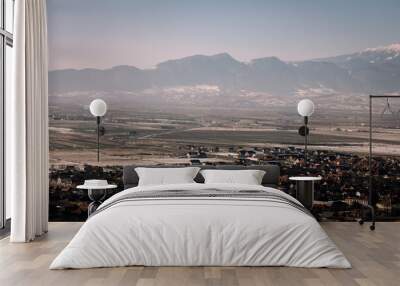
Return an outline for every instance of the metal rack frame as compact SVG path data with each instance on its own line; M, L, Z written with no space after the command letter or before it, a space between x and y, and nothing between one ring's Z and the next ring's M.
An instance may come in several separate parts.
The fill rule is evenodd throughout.
M399 98L400 100L400 95L369 95L369 163L369 168L368 166L369 174L369 183L368 187L369 191L368 198L368 203L367 207L371 210L372 221L372 225L370 227L371 231L375 229L375 210L373 206L372 205L372 201L373 185L372 165L373 145L372 147L373 142L372 129L373 129L372 124L372 117L373 113L372 111L373 103L373 99L380 99ZM359 224L363 224L363 219L361 219Z

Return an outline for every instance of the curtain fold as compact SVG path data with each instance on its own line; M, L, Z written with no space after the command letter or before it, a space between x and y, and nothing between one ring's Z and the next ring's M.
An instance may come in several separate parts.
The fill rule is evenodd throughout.
M10 130L6 148L8 154L6 161L10 169L9 184L12 193L11 228L10 242L26 242L30 241L46 232L48 228L48 96L47 35L46 0L16 0L15 5L14 52L15 64L13 76L14 82L14 93L12 97L10 115L6 120Z

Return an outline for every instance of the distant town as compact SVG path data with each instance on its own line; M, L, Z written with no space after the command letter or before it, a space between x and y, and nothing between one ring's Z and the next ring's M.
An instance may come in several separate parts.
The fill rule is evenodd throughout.
M244 148L232 147L221 147L201 145L187 145L180 148L181 157L187 159L190 165L219 164L237 164L246 165L275 164L281 166L281 173L279 189L295 196L295 186L288 178L294 175L322 175L322 180L316 187L313 213L322 220L352 221L360 217L360 208L368 202L368 157L353 154L319 150L310 151L308 155L309 159L308 167L304 166L304 150L296 147L275 147L271 148L249 147ZM122 166L100 166L82 165L66 166L58 165L52 167L50 171L50 219L54 221L72 220L81 221L87 219L87 207L89 202L86 192L75 188L86 178L103 178L118 185L117 189L107 194L110 196L116 192L123 190L122 177ZM373 162L374 188L373 204L376 208L378 219L388 220L400 217L400 158L376 157Z

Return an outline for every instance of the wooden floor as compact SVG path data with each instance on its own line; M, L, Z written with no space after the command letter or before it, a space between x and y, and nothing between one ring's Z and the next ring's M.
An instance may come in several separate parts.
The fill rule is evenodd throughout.
M7 237L0 241L0 286L35 285L71 286L80 285L138 285L142 286L163 285L171 286L188 285L225 285L229 286L242 285L346 285L400 285L400 223L391 222L383 223L378 223L376 231L372 232L368 229L368 225L360 226L356 223L346 223L333 222L321 224L351 262L354 268L348 270L334 269L311 269L280 267L132 267L77 270L48 270L49 264L68 242L79 228L82 223L50 223L50 229L47 235L29 244L10 244Z

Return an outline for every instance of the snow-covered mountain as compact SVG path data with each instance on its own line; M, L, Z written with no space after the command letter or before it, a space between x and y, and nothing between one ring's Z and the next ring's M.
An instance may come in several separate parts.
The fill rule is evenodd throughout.
M171 95L176 89L181 97L186 91L190 94L191 98L207 94L203 87L213 87L210 91L212 95L227 96L249 94L265 94L269 96L293 96L310 93L323 96L332 96L339 94L400 93L400 44L394 44L384 47L370 48L356 53L321 59L317 59L298 62L285 62L275 57L270 57L255 59L247 63L238 61L228 54L224 53L210 56L198 55L168 61L160 63L154 69L144 70L129 66L119 66L104 70L92 69L75 70L71 69L53 71L49 71L49 90L52 95L64 93L93 91L110 92L133 92L156 96ZM202 87L200 92L196 93L197 87Z
M357 83L360 87L362 92L369 93L391 93L400 91L400 44L393 44L388 46L373 48L369 48L357 53L356 53L318 60L321 61L330 62L342 68L347 70L353 82Z
M366 62L370 64L389 63L395 63L400 64L400 43L395 44L373 48L368 48L362 51L356 53L334 57L322 59L319 60L333 62L339 64L345 65L346 63L350 63L355 60L362 61Z

